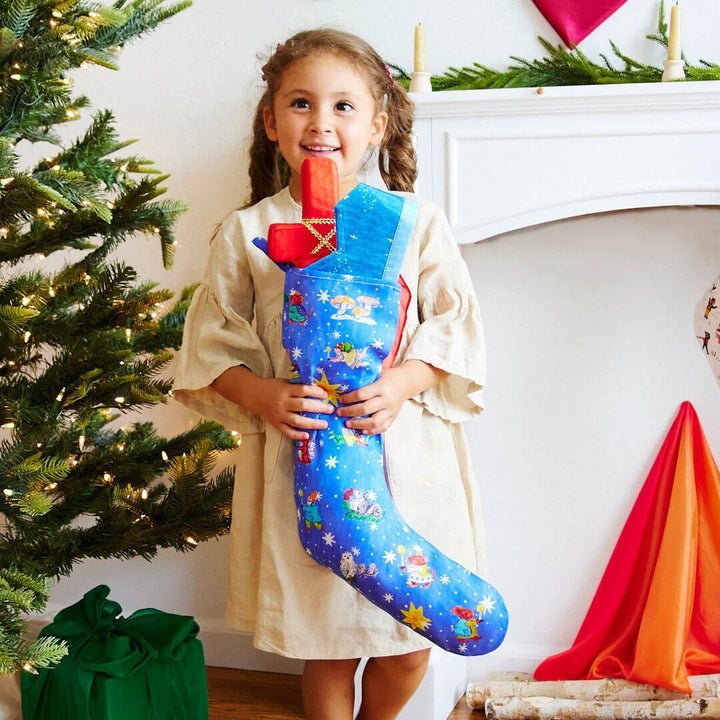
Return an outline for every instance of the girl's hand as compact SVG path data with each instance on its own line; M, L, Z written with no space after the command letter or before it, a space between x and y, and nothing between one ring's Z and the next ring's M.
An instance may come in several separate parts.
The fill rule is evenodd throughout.
M347 427L362 430L363 434L380 434L389 428L396 418L404 401L409 397L401 368L390 368L383 370L377 381L340 396L340 401L343 405L337 409L337 416L352 418L345 423Z
M316 385L292 384L287 380L275 378L263 378L254 374L245 366L235 366L227 370L212 383L213 388L222 396L242 407L261 416L264 420L284 435L293 440L303 440L309 437L308 430L324 429L328 426L326 420L309 418L299 413L332 413L334 409L331 404L321 401L328 396L326 391Z
M256 412L281 433L292 440L301 440L309 438L309 434L306 430L324 429L328 426L325 420L306 417L303 413L318 413L331 414L334 409L331 404L323 401L327 396L326 390L314 385L294 384L282 379L270 378L262 381L264 399L257 407Z
M340 400L343 405L336 410L338 416L352 418L345 423L347 427L361 430L365 434L379 434L388 429L397 417L404 401L435 385L449 374L418 359L411 359L397 366L383 370L377 381L340 396Z

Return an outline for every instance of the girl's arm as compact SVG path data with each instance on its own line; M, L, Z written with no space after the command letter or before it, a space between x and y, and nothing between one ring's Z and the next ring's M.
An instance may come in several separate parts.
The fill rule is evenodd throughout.
M293 440L301 440L309 438L309 434L303 430L322 429L327 428L327 422L321 419L313 419L299 413L321 413L328 414L334 412L331 404L322 401L327 395L326 391L315 385L294 384L284 379L260 377L244 366L235 366L225 370L211 385L220 395L243 408L258 415L284 435Z
M352 418L345 423L348 427L362 430L364 434L378 434L387 430L396 418L404 401L415 396L440 382L447 377L448 373L418 359L410 359L397 366L383 370L379 379L373 383L341 396L340 400L344 404L336 410L338 416Z

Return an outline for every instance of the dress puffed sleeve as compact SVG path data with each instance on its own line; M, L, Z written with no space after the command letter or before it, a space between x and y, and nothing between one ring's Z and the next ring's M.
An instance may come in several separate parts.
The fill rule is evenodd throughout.
M412 334L402 359L419 359L449 373L448 377L415 398L432 413L451 422L462 422L480 413L482 409L482 388L485 382L486 356L482 322L477 300L469 272L442 211L430 203L421 202L416 231L419 235L419 255L417 296L419 325Z
M209 259L201 282L194 294L186 318L182 345L179 354L173 393L174 398L205 416L222 424L229 429L245 433L260 432L265 428L262 419L223 397L210 386L225 370L242 364L261 377L272 377L272 366L269 354L253 326L254 285L245 249L239 213L233 213L226 218L211 240Z

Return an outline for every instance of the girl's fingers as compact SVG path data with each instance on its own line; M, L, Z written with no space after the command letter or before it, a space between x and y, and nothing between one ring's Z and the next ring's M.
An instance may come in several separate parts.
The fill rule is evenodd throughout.
M293 394L296 399L293 405L293 411L297 412L318 413L331 414L334 410L334 406L330 403L325 401L327 395L326 391L317 386L309 385L290 385L295 391Z
M366 401L350 405L344 405L338 408L336 412L338 416L343 417L354 418L372 414L384 408L386 404L384 400L380 397L376 397Z
M309 438L309 434L301 430L286 424L282 424L278 429L279 429L281 433L292 440L296 440L301 441Z
M292 411L299 413L313 413L332 414L334 411L334 406L329 403L327 403L317 400L313 400L305 398L300 398L297 402L293 404Z
M316 385L311 385L291 384L290 386L295 390L295 394L300 397L311 397L323 399L327 398L327 391Z
M347 422L346 425L355 429L361 430L365 434L370 435L382 433L390 427L391 423L391 418L390 414L384 411L380 411L366 418L354 419Z
M328 425L325 420L318 418L311 418L304 415L296 414L298 415L292 414L289 419L293 426L297 428L312 430L319 429L326 429Z
M291 419L291 423L281 423L277 429L284 435L293 440L302 440L307 439L311 436L308 431L326 429L327 424L324 420L308 418L302 415L298 415Z
M345 405L349 404L362 402L368 400L376 394L374 386L374 383L366 386L362 386L353 391L344 394L340 396L340 402Z

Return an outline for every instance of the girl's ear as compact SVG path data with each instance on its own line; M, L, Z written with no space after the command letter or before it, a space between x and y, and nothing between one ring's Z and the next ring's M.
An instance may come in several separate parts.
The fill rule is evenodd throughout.
M372 122L370 138L369 139L369 145L374 146L379 145L385 133L388 122L388 114L384 111L379 111Z
M263 108L263 119L266 135L271 142L277 142L278 138L276 121L275 116L271 107L267 106Z

